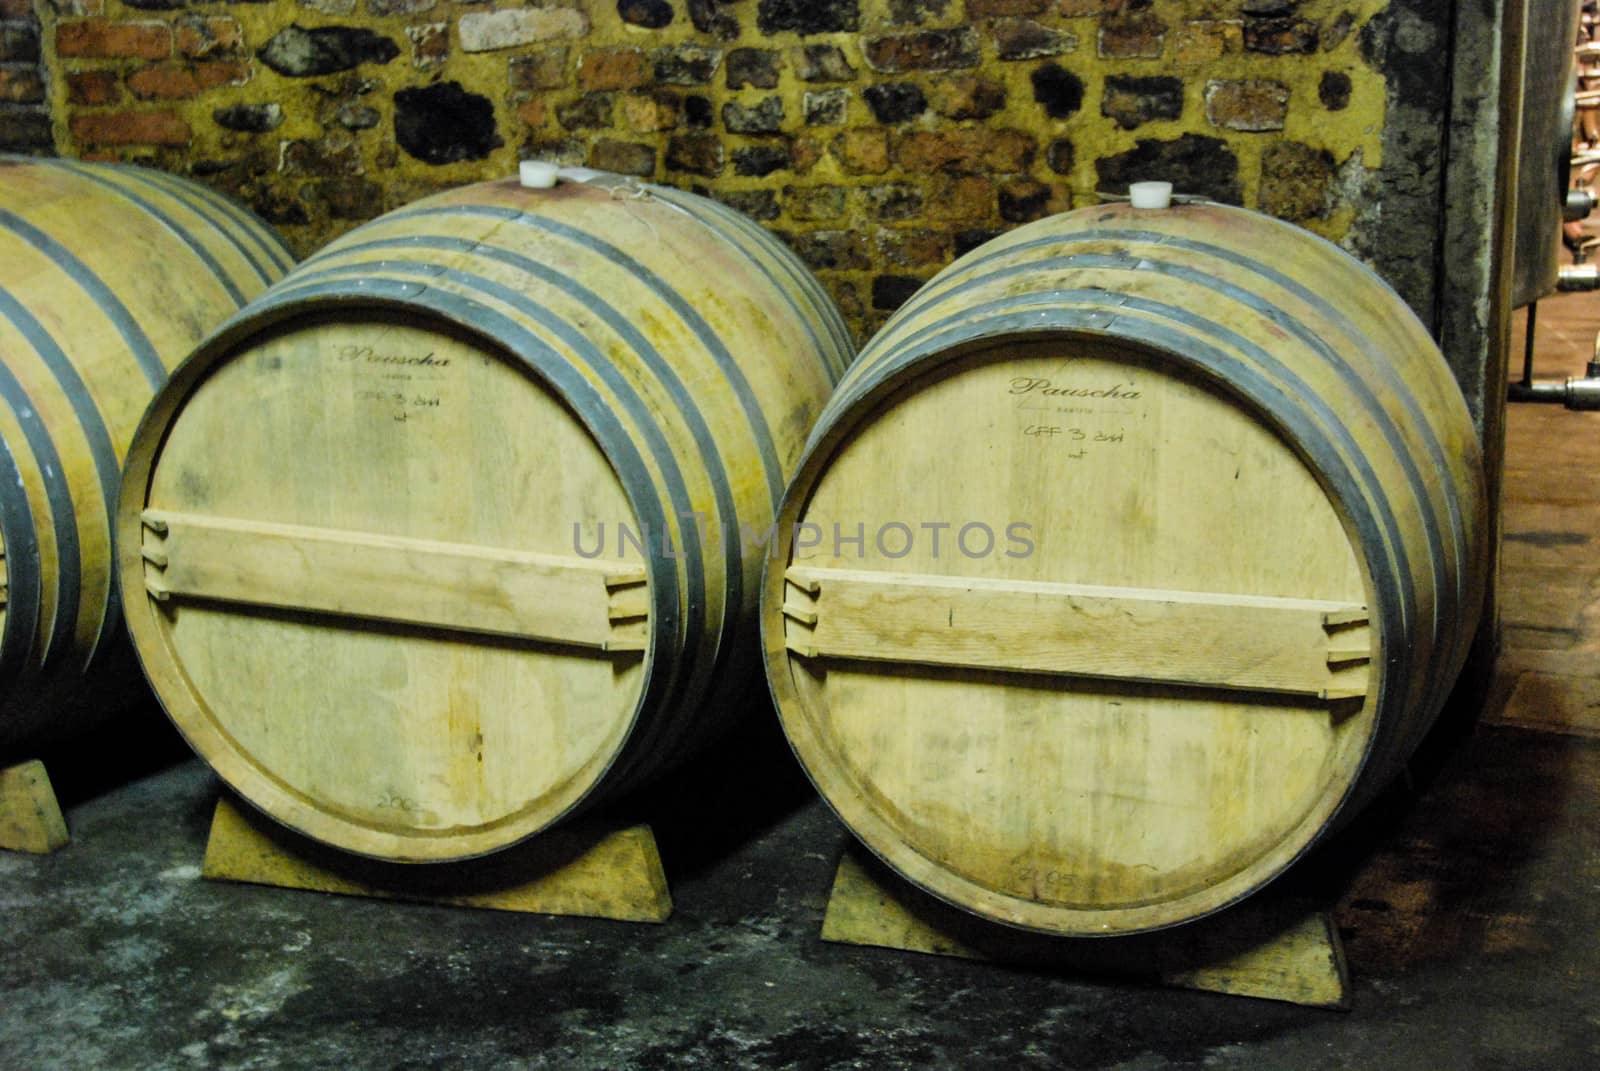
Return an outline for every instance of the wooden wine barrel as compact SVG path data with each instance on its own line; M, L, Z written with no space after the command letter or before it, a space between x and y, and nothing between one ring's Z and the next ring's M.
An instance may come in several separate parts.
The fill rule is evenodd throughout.
M990 920L1059 935L1117 934L1170 926L1214 911L1260 888L1397 770L1437 712L1466 655L1484 592L1484 495L1478 444L1461 394L1424 328L1380 278L1322 238L1246 210L1196 203L1160 211L1108 205L1040 220L974 251L924 286L865 349L820 419L778 519L782 542L764 580L762 620L767 674L789 739L818 788L858 837L916 886Z
M200 339L286 271L293 261L279 239L259 220L203 186L155 171L63 160L0 157L0 436L0 538L3 542L4 598L0 610L0 751L38 743L75 727L73 710L108 706L107 691L143 691L119 626L120 615L113 595L112 520L121 458L151 394ZM103 677L100 668L121 661L129 672Z
M835 306L793 255L742 216L696 196L589 171L543 191L497 181L448 192L372 221L313 257L201 347L156 399L131 447L119 513L120 567L131 634L154 688L189 743L247 800L290 827L349 852L400 861L454 860L498 850L635 783L686 752L740 682L760 681L753 624L763 552L740 535L766 532L804 438L853 348Z

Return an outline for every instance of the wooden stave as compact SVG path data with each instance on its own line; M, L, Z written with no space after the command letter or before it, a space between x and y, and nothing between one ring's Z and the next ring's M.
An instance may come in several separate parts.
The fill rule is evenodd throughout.
M179 178L133 168L64 160L0 157L0 188L5 195L0 240L12 246L2 332L26 342L9 347L5 416L7 496L0 504L0 534L5 540L10 593L0 640L0 681L5 689L0 731L8 746L39 745L82 725L90 708L77 694L106 667L105 681L127 677L131 662L118 655L120 617L111 574L110 525L122 452L151 391L198 338L279 273L290 254L269 228L215 193ZM181 295L165 291L150 279L174 278L186 285ZM121 273L131 257L146 273L127 280ZM121 361L96 363L87 356L101 351ZM121 242L101 242L107 233L120 236Z
M1484 505L1478 446L1462 399L1442 362L1435 359L1422 384L1422 418L1400 424L1375 450L1389 473L1402 473L1410 448L1450 461L1446 488L1426 481L1407 515L1390 524L1391 539L1401 552L1429 549L1424 562L1444 560L1443 579L1454 588L1458 619L1435 618L1431 570L1424 570L1415 591L1404 587L1415 571L1382 570L1383 542L1376 532L1361 536L1348 508L1363 499L1384 506L1381 479L1368 492L1346 477L1342 494L1328 488L1366 561L1362 563L1369 590L1388 571L1397 581L1378 590L1391 625L1382 634L1385 652L1368 702L1384 712L1362 768L1320 826L1297 849L1278 858L1264 877L1243 882L1195 912L1107 911L1081 924L1037 913L1018 915L1004 897L985 897L985 890L965 887L909 851L897 851L892 830L843 789L830 793L832 773L799 706L801 698L790 681L782 625L783 568L770 566L763 588L763 647L769 685L797 758L829 803L879 857L925 890L969 911L1027 929L1082 935L1163 928L1214 912L1252 893L1285 869L1322 835L1360 807L1395 773L1432 721L1464 659L1485 581L1473 564L1481 562ZM1095 225L1111 221L1145 230L1150 214L1115 208L1071 213L1018 229L959 260L913 297L866 347L819 420L780 516L780 529L790 533L829 458L861 420L917 378L961 357L974 345L1009 338L1041 337L1052 330L1121 339L1118 329L1087 319L1045 324L1036 311L1057 304L1059 276L1030 275L1030 250L1058 248L1075 228L1087 232L1074 238L1092 242ZM1350 382L1332 381L1336 397L1324 400L1333 412L1397 378L1383 367L1386 346L1426 358L1434 346L1415 316L1367 269L1319 239L1282 224L1236 210L1205 207L1229 223L1248 222L1289 240L1289 252L1266 266L1270 274L1307 249L1330 262L1339 283L1358 287L1379 346L1357 350ZM1403 603L1418 607L1435 632L1447 632L1443 669L1430 677L1403 669ZM1255 401L1250 407L1305 457L1311 429ZM912 346L942 309L956 326L943 340ZM989 323L972 323L972 310L987 278L996 309ZM997 263L1017 267L1025 285L1004 289L989 277ZM1183 346L1150 348L1190 369ZM1449 532L1448 546L1428 546L1429 531ZM1080 271L1117 293L1098 267ZM775 561L788 563L790 549L786 542ZM1327 472L1312 465L1326 489ZM1401 409L1418 405L1414 398L1403 398ZM1238 393L1224 376L1216 384ZM1319 313L1309 321L1327 327ZM864 834L857 823L876 824Z
M749 468L762 451L740 445L724 433L695 436L700 413L641 403L636 384L598 376L600 391L586 404L575 402L572 376L554 377L530 355L555 337L530 318L535 296L514 295L493 275L529 252L513 242L497 246L490 236L518 223L535 226L525 193L514 182L484 183L440 194L373 221L339 239L214 334L174 374L141 425L122 488L120 530L135 533L157 452L149 449L208 371L281 323L323 310L385 309L452 326L479 339L486 349L513 355L577 414L623 479L638 516L657 518L676 546L694 528L674 521L672 485L680 485L678 501L735 501L733 524L774 511L784 480L764 476L718 477L725 464ZM263 778L246 757L231 752L224 735L190 716L203 702L185 691L180 667L170 666L143 614L129 609L136 650L164 705L195 749L254 806L294 829L354 853L396 861L441 862L487 854L527 838L571 813L636 787L686 756L696 738L716 729L704 708L717 706L735 686L740 659L750 660L736 624L755 609L761 563L746 557L718 570L719 555L663 556L652 542L650 661L668 671L650 675L627 743L596 782L531 821L504 821L473 834L450 830L438 837L368 832L355 840L308 801ZM695 198L609 176L579 184L563 183L554 196L581 197L600 205L621 197L666 201L671 213L655 220L721 237L729 255L758 268L770 284L761 322L778 321L790 339L784 351L803 355L786 374L804 381L785 396L777 379L759 384L761 427L747 433L787 436L778 446L791 466L815 412L850 355L842 319L814 278L775 239L743 233ZM131 607L142 602L137 547L125 542L119 570ZM716 322L729 353L743 353L756 330L746 319ZM718 579L735 575L743 594L725 606ZM766 375L770 370L745 358L740 373ZM694 457L707 447L730 455L731 461ZM624 371L648 381L648 363ZM641 461L618 467L617 458L633 451ZM529 345L508 347L507 338L519 332ZM400 250L424 259L394 263ZM553 297L548 289L533 287L540 303ZM474 216L483 225L475 230L458 225ZM664 427L650 427L638 414L648 414ZM793 416L808 407L796 434ZM617 425L610 432L598 427L604 417Z

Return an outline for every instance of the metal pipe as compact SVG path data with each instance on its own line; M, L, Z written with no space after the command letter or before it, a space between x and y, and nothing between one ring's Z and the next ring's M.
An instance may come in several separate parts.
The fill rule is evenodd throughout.
M1575 187L1567 191L1563 209L1564 222L1574 222L1585 219L1594 209L1596 202L1595 194L1588 189Z
M1587 363L1584 376L1560 381L1533 382L1531 378L1531 346L1525 357L1524 381L1510 384L1508 397L1511 402L1531 402L1563 404L1571 411L1600 411L1600 335L1597 335L1591 358Z
M1561 291L1592 291L1600 289L1600 267L1593 263L1560 266L1557 289Z

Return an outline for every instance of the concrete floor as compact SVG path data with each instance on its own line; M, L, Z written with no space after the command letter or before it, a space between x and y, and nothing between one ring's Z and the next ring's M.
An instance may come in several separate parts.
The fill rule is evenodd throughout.
M1599 565L1588 545L1600 507L1600 416L1521 407L1511 412L1505 592L1506 654L1482 725L1447 725L1420 753L1411 779L1279 884L1335 903L1353 980L1352 1010L1343 1013L983 963L824 944L817 935L835 860L850 838L803 783L766 713L755 710L746 732L633 807L655 823L677 908L668 924L648 926L381 902L200 881L199 867L218 784L149 709L47 761L67 806L74 844L52 857L0 854L0 1069L308 1068L798 1068L1320 1068L1591 1069L1600 1061L1600 664ZM1600 311L1560 297L1540 308L1554 342L1541 372L1586 355Z

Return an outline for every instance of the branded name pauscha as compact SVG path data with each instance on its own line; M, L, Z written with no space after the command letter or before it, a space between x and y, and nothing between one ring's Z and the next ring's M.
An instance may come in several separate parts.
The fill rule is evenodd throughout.
M1130 385L1117 384L1103 388L1075 386L1055 386L1048 378L1018 377L1010 380L1010 394L1017 395L1035 393L1048 396L1058 396L1078 398L1113 399L1133 400L1142 397L1142 392Z
M381 354L366 346L345 346L338 351L338 359L342 362L355 362L359 361L370 364L414 366L415 367L448 367L451 363L451 358L439 358L432 352L418 356L409 356L397 354Z
M1004 525L1004 548L995 528L983 522L926 521L915 525L891 520L870 531L865 522L857 522L852 528L835 521L830 530L809 521L793 525L789 540L795 559L812 559L831 549L833 559L849 557L867 558L871 550L891 560L903 559L921 546L933 560L958 554L972 560L1002 555L1008 558L1028 558L1036 549L1031 523L1013 521ZM608 550L607 527L615 533L615 557L626 558L630 546L641 559L656 545L666 558L683 558L690 552L665 531L657 541L624 522L595 524L593 545L585 546L585 524L573 522L573 552L589 560L603 556ZM747 523L740 525L736 539L745 552L765 553L778 560L784 541L779 539L776 523L763 530ZM684 525L683 533L703 546L721 538L715 526L707 526L705 515L697 513L684 517L696 523Z

